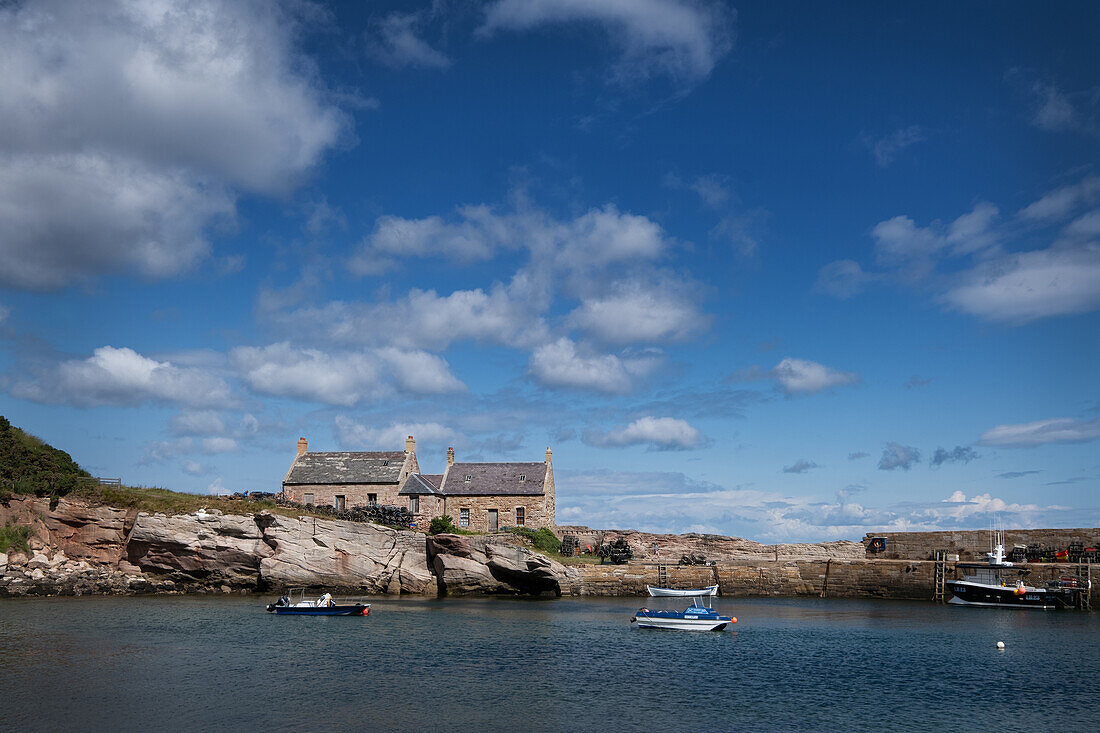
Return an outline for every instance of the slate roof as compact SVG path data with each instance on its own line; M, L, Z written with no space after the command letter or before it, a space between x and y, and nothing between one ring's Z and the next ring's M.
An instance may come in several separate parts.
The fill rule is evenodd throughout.
M411 474L399 493L399 495L443 495L438 485L443 475L431 475Z
M444 496L473 496L540 495L544 493L544 480L546 472L546 464L541 462L519 463L459 463L455 462L450 468L446 476L446 480L441 489ZM470 482L465 480L465 476L471 476ZM519 480L521 475L525 475L525 480Z
M400 482L405 456L403 451L384 452L307 452L296 458L284 480L285 485L322 484L395 484Z

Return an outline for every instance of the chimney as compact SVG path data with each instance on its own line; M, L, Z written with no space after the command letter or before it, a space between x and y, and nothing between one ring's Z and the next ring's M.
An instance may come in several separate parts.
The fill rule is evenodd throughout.
M546 450L545 457L545 461L547 465L552 465L552 452L550 447L548 446Z
M298 456L304 455L307 451L307 441L304 437L300 437L298 442L297 451Z
M447 465L448 467L454 464L455 460L454 447L449 447L447 451Z
M409 435L406 440L405 447L406 453L415 453L415 441L413 436Z

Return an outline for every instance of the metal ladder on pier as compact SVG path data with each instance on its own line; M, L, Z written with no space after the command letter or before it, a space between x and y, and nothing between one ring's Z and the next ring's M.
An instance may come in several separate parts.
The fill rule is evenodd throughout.
M947 550L934 550L933 600L938 603L946 603L946 580Z
M1092 562L1091 558L1086 558L1084 563L1078 563L1076 570L1076 574L1078 578L1078 586L1084 588L1077 596L1078 607L1082 610L1091 610L1091 594Z
M667 588L668 586L668 577L667 566L663 563L659 563L657 568L658 572L658 587Z

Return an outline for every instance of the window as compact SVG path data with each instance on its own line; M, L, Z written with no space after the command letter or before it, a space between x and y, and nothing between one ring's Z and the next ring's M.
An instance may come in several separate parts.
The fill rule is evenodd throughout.
M368 504L377 504L378 499L376 493L369 493L367 499L368 497Z
M314 504L315 500L315 495L312 493L305 493L304 496L303 503L309 505Z
M516 526L525 526L525 507L516 507Z
M467 508L460 508L459 527L464 528L469 527L469 514L470 510Z
M418 514L420 510L419 507L419 496L409 496L409 511L413 514Z
M525 481L526 479L526 475L524 474L520 474L519 477L519 481Z
M472 475L466 475L465 478L465 482L469 482L472 481Z
M346 499L345 495L336 495L334 501L334 506L336 510L344 510L346 507Z

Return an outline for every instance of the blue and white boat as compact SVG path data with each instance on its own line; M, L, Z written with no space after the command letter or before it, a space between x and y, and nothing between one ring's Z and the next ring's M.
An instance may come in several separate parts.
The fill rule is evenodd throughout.
M703 597L695 597L693 603L685 611L663 610L655 610L641 607L630 621L640 628L650 628L701 631L721 631L728 625L736 623L737 618L719 615L713 608L706 604Z
M365 603L361 598L347 598L335 599L330 593L326 593L317 598L310 599L305 597L305 588L294 588L289 590L287 595L280 597L277 602L267 606L267 611L279 615L338 616L368 616L371 603Z

